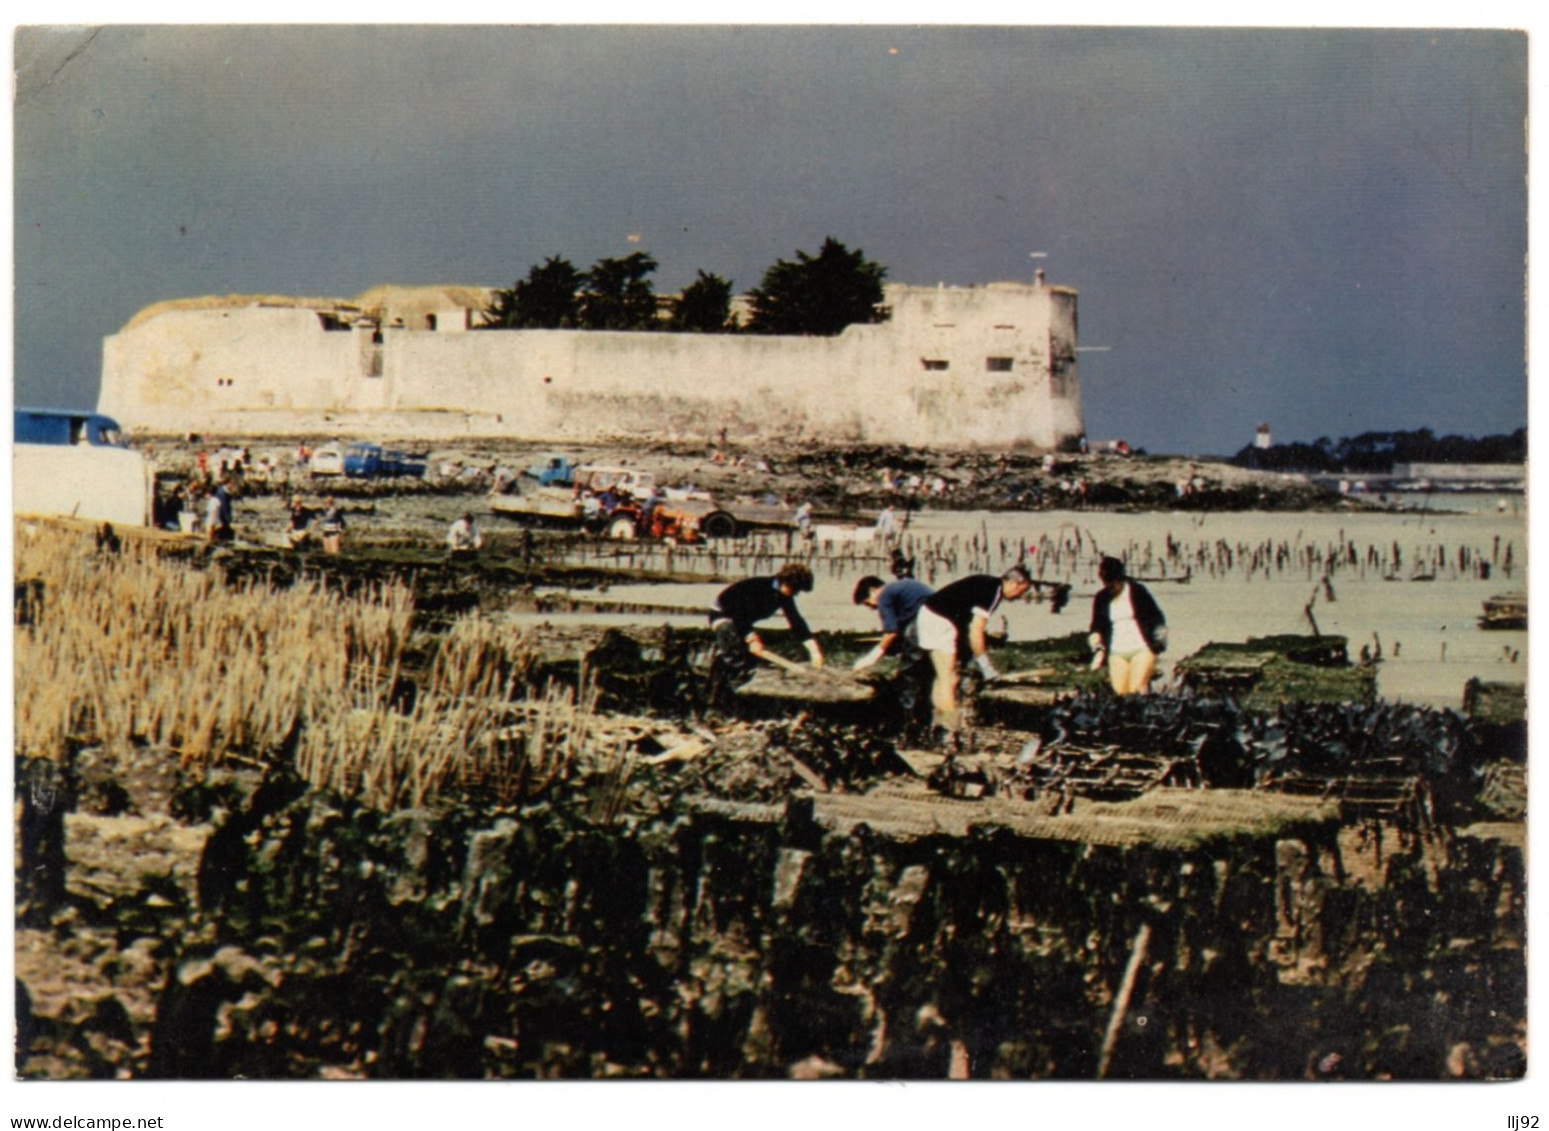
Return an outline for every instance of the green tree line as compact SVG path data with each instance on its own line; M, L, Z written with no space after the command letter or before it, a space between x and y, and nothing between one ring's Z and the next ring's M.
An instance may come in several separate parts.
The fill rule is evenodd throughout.
M536 265L510 288L497 290L486 312L486 329L582 329L833 336L853 324L884 321L883 286L887 268L829 236L815 256L797 249L794 260L779 260L765 271L760 286L749 292L751 308L747 325L739 325L732 313L732 281L704 270L662 309L651 280L659 262L644 250L621 258L602 258L585 272L557 254Z

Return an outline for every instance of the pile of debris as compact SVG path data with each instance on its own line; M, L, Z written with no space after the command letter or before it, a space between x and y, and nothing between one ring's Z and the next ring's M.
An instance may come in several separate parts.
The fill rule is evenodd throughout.
M1254 709L1271 710L1284 701L1333 703L1373 701L1376 697L1376 666L1371 663L1351 664L1344 636L1281 635L1248 639L1244 644L1212 642L1178 662L1175 671L1182 688L1203 695L1228 695Z
M1455 823L1472 815L1486 766L1496 754L1482 745L1474 727L1460 714L1392 703L1283 703L1274 714L1259 713L1230 698L1081 696L1050 707L1040 731L1025 743L1001 792L1030 799L1052 794L1118 800L1166 785L1210 788L1265 789L1346 801L1353 816L1378 815L1407 824Z

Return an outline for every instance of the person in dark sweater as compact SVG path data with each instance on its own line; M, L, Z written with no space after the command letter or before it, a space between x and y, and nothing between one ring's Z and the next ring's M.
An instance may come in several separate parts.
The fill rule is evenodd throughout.
M806 647L812 667L822 667L824 659L820 646L796 604L796 594L813 590L813 577L810 569L801 563L788 563L772 576L757 576L733 583L717 596L711 622L715 633L710 670L710 696L712 704L723 705L733 689L750 678L756 659L769 656L755 627L758 622L779 613L783 614L794 636Z
M1142 694L1148 692L1158 655L1165 650L1168 635L1165 617L1146 587L1127 578L1124 563L1119 559L1105 556L1099 564L1099 578L1103 586L1094 599L1089 641L1094 651L1093 668L1108 665L1110 686L1117 695Z
M957 684L960 659L973 662L988 681L1000 676L988 656L986 630L989 619L1004 601L1022 599L1033 587L1028 571L1018 564L999 576L978 573L948 584L923 602L917 617L918 645L929 654L935 674L932 696L936 725L953 734L958 728Z

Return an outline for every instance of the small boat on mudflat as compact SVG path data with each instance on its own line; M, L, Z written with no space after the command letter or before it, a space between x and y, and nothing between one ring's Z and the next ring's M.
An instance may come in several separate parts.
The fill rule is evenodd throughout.
M1479 626L1483 629L1525 629L1527 625L1527 596L1525 592L1513 592L1493 596L1483 602L1483 611L1478 621Z

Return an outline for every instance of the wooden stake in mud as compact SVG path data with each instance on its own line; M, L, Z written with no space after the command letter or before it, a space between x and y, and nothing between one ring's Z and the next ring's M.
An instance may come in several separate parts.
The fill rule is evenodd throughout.
M1113 1011L1105 1034L1096 1079L1102 1079L1106 1077L1121 1026L1128 1009L1140 966L1144 959L1151 931L1150 923L1143 923L1136 936L1114 1005Z
M1304 608L1304 613L1308 621L1312 628L1314 637L1321 637L1321 632L1314 616L1313 611L1313 607L1317 600L1318 592L1315 588Z

